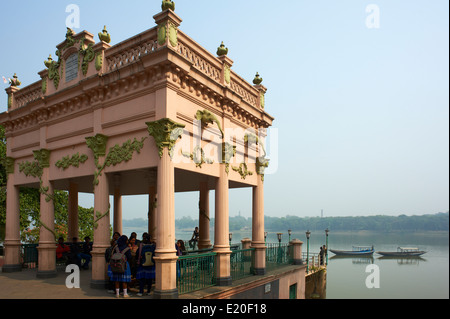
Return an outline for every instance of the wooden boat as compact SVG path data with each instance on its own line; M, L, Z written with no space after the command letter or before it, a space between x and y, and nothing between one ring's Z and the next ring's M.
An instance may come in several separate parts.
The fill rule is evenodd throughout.
M412 247L398 247L396 252L391 252L381 251L376 253L387 257L418 257L426 253L426 251L422 251L418 248Z
M374 251L374 247L372 246L352 246L353 250L349 251L339 250L334 250L330 249L330 252L334 253L335 255L346 256L368 256L373 255Z

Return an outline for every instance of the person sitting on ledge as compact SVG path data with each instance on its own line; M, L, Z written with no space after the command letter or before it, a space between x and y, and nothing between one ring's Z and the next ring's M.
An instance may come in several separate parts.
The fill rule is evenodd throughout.
M68 258L70 251L70 247L64 244L64 238L62 237L61 236L58 240L58 244L56 248L56 256L57 260L61 260L66 261Z
M190 248L195 249L196 246L198 242L199 238L199 228L197 227L196 226L192 236L191 240L189 240L189 244Z

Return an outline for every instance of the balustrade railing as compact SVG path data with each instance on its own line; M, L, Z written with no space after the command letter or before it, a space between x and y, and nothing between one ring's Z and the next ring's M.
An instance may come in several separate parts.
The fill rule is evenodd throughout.
M15 93L14 94L15 103L14 105L14 109L20 108L30 103L39 99L43 96L42 89L42 81L38 81L28 86L21 89Z
M325 266L325 260L321 260L320 254L316 253L313 253L309 252L309 254L306 252L302 252L302 256L303 264L307 265L307 273L314 272L318 270L319 270L321 266Z
M241 250L236 250L231 252L230 259L230 269L232 280L237 280L254 275L253 271L254 253L255 249L243 249Z
M142 33L112 47L105 52L106 65L106 69L108 72L124 66L131 63L138 61L142 57L155 51L157 47L157 38L155 29L152 29Z
M293 262L293 254L291 250L292 245L286 244L266 243L266 270L270 271L281 266L288 265Z
M212 252L211 253L192 255L188 255L179 257L177 263L177 284L179 295L184 294L203 289L215 285L215 261L216 253Z

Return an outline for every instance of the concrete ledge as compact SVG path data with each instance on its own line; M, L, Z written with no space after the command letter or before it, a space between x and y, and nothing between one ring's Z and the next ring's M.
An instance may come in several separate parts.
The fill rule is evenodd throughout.
M37 278L43 279L50 278L54 278L58 276L56 268L55 270L41 271L38 270L37 274L36 275Z
M110 281L104 280L92 280L91 278L90 287L93 289L103 290L108 288L109 282Z
M233 281L231 286L214 286L190 293L181 295L180 294L179 299L228 299L235 295L266 284L272 282L285 276L296 272L303 268L306 269L306 265L287 265L287 266L267 271L265 275L261 276L252 276Z

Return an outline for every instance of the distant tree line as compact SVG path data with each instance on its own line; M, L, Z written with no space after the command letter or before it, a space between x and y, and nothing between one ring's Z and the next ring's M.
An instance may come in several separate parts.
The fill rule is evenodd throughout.
M295 216L288 216L279 218L273 217L265 217L265 228L268 230L291 229L304 230L308 229L313 230L319 230L328 228L334 231L363 231L361 230L386 232L397 231L449 231L449 212L435 214L415 216L408 216L404 215L396 216L387 216L383 215L369 216L345 217L328 217L324 218L318 217L303 218Z
M369 216L345 217L328 217L324 218L318 217L300 217L296 216L276 217L265 216L265 229L268 231L277 231L286 229L299 230L323 230L327 228L333 231L363 231L361 230L386 232L399 231L449 231L449 212L428 215L412 216L401 215L399 216L387 216L383 215ZM246 227L251 229L252 225L252 219L241 216L230 217L229 224L230 231L236 231ZM176 220L176 225L177 229L192 229L198 225L198 219L194 219L190 217L183 217ZM123 221L123 225L127 227L139 227L147 221L141 219L136 219ZM214 218L211 218L210 223L212 228L214 224Z

